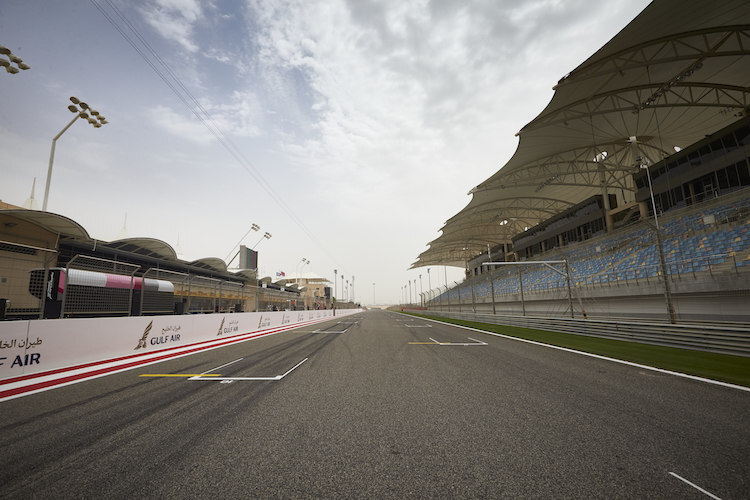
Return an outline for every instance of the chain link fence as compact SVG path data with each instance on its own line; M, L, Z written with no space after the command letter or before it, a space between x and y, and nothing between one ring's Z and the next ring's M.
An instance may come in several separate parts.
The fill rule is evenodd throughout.
M87 256L78 255L69 261L66 267L64 276L58 275L59 271L52 271L55 284L62 293L60 317L71 316L90 316L102 314L129 316L134 309L139 309L140 299L140 293L136 293L135 273L141 267L137 265ZM133 308L134 303L138 304L138 308Z
M76 254L64 267L57 266L57 251L0 241L0 319L22 319L76 317L222 313L298 309L303 302L299 293L255 286L251 284L155 268L143 271L139 265Z
M182 300L186 295L190 278L188 274L165 270L157 268L149 268L143 275L143 281L141 288L139 310L142 315L173 314L171 313L183 314L185 311Z
M298 309L304 309L302 297L298 294L274 289L261 287L259 291L259 311L266 311L289 310Z
M180 292L186 313L236 312L240 312L253 309L253 297L243 284L199 276L190 276L187 282L187 289Z
M23 318L24 319L41 317L43 309L44 289L50 267L56 262L57 254L55 250L22 244L0 241L0 320L5 319ZM32 274L33 269L38 271Z

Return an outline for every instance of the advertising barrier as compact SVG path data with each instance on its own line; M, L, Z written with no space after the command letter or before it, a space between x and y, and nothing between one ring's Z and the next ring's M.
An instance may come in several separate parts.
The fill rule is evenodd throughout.
M48 388L143 365L269 335L304 326L334 319L333 310L313 310L196 315L144 316L134 317L37 320L0 322L0 400ZM335 320L362 311L357 309L336 311Z

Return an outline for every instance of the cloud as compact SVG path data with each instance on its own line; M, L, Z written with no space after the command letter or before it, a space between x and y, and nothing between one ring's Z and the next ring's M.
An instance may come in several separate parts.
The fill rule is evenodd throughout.
M215 137L210 130L237 137L258 137L261 133L261 125L263 121L263 109L256 95L249 92L236 91L231 94L229 102L218 104L207 98L199 100L200 108L196 110L198 115L204 118L210 127L205 126L194 114L178 112L166 106L157 106L151 114L155 123L160 127L170 133L187 141L205 145L215 141Z
M434 20L428 4L394 2L388 5L353 2L349 4L330 2L323 7L304 3L254 2L254 19L262 27L256 35L261 72L290 77L295 71L301 73L311 93L310 111L314 116L312 128L307 136L290 135L284 147L293 162L306 165L325 182L341 182L343 170L351 183L368 182L371 170L398 180L400 185L427 178L430 183L438 172L449 176L461 165L448 161L446 151L471 138L475 130L496 122L496 108L476 106L488 102L487 93L496 93L503 80L503 70L489 54L478 57L471 38L476 25L482 23L480 14L466 10Z
M182 138L188 141L204 145L213 142L214 138L201 122L197 120L194 116L188 116L176 112L170 108L163 106L158 106L152 110L154 123L171 134Z
M384 227L413 258L427 242L435 238L441 225L469 201L468 190L494 173L511 157L518 143L514 134L539 113L553 96L552 86L617 32L630 18L622 13L623 2L609 2L605 6L579 0L533 0L521 3L509 0L437 1L420 0L307 2L295 0L247 0L246 22L252 53L244 65L255 82L264 84L264 101L273 111L280 151L287 165L305 177L308 191L322 193L323 212L348 223L364 223L374 231ZM409 231L393 232L406 223ZM417 227L408 225L408 221L421 221Z
M176 42L190 52L198 52L198 47L195 42L191 39L196 22L201 19L203 13L200 4L197 0L154 0L151 4L142 6L138 9L145 20L151 26L164 38Z
M214 48L210 48L203 53L207 58L215 60L219 62L227 64L232 63L233 59L233 56L218 49Z

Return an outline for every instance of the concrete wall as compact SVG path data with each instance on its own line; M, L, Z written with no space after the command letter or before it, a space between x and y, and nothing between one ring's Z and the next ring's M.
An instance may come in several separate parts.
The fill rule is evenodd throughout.
M57 373L62 371L119 368L123 368L226 345L288 330L296 327L313 324L335 318L331 310L220 314L137 317L10 321L0 322L0 381L17 380L31 376ZM336 310L336 318L342 318L361 311L358 309ZM4 391L0 385L0 395Z

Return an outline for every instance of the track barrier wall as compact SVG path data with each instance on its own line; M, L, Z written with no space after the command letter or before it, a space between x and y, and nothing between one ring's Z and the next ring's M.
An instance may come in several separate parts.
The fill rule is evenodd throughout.
M10 321L0 323L0 400L18 393L17 387L27 387L44 380L44 386L55 385L46 382L76 375L67 383L108 373L247 340L358 313L361 309L335 310L329 310L316 310L189 315Z
M750 328L746 325L718 325L653 323L645 322L595 320L525 316L497 315L466 312L445 312L403 307L402 311L418 314L498 325L519 327L641 343L739 356L750 357Z

